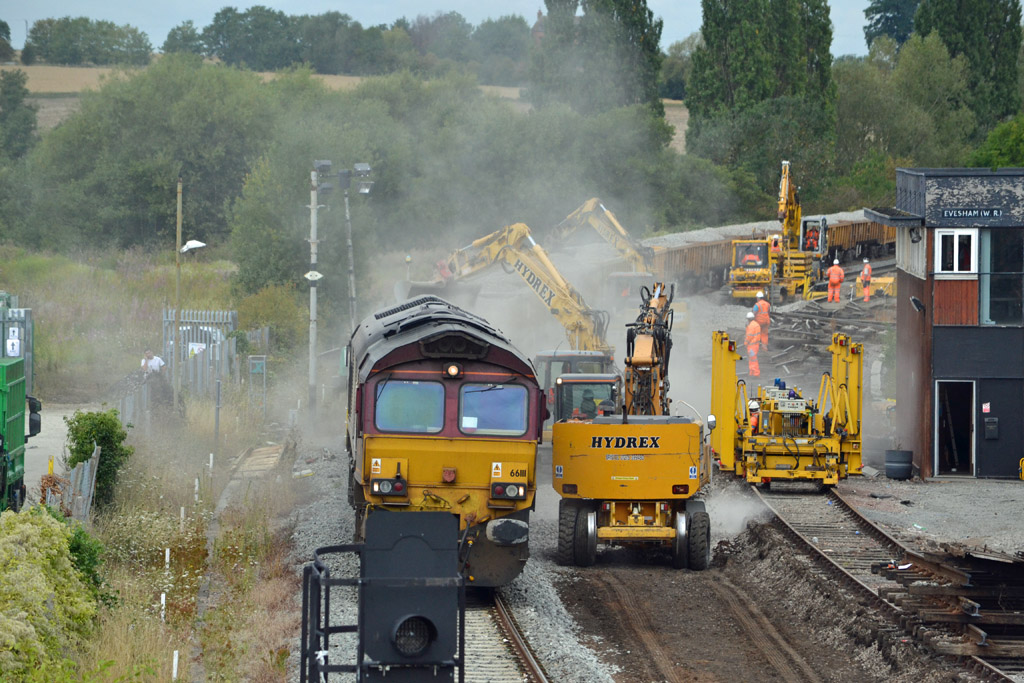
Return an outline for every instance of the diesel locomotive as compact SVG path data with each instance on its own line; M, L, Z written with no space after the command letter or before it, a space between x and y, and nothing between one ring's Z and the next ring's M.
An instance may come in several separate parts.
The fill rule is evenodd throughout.
M447 512L459 517L459 564L468 586L492 587L507 584L520 573L528 557L529 513L535 505L537 448L548 408L531 362L498 330L483 319L435 296L424 296L375 312L360 323L351 336L348 357L347 447L351 458L348 494L356 513L356 542L365 539L367 516L381 514L415 514L422 511Z

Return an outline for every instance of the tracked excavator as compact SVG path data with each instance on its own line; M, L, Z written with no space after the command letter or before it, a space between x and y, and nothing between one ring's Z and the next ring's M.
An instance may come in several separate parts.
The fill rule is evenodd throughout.
M792 180L789 161L782 161L777 217L780 223L781 233L761 238L733 240L733 259L729 277L731 293L734 300L753 301L760 290L773 302L780 302L791 296L801 296L808 299L815 298L816 285L821 281L821 256L827 252L827 221L823 218L803 219L799 189Z
M714 429L714 420L671 415L667 372L671 349L673 288L657 282L652 288L643 287L641 313L628 327L623 377L613 374L577 374L558 377L555 386L555 422L553 426L553 486L560 497L557 559L564 565L590 566L596 561L598 544L668 550L673 567L704 570L710 562L710 518L699 495L710 480L710 449L704 444L705 428Z

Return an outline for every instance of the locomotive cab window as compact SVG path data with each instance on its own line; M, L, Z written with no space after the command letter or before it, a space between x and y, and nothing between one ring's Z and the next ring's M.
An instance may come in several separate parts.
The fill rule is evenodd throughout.
M464 384L460 390L459 428L465 434L486 435L518 436L526 433L528 422L528 394L525 386L512 384Z
M411 381L407 380L383 379L375 386L375 423L378 430L389 432L428 433L437 433L442 430L444 423L444 385L438 382Z

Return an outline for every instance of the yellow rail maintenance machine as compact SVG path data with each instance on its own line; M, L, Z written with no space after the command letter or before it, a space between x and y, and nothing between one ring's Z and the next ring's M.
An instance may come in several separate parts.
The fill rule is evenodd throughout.
M652 289L642 288L643 307L636 321L629 325L624 380L615 374L563 375L556 380L553 434L553 484L560 497L557 557L560 564L594 565L598 544L668 548L673 567L704 570L710 562L710 520L703 501L696 497L710 480L711 452L704 444L704 424L698 419L670 415L667 373L671 346L672 292L659 282ZM715 428L709 416L708 427Z
M760 386L749 390L745 382L737 378L736 361L740 359L736 343L724 332L713 332L711 413L716 416L718 427L711 435L711 450L721 469L745 478L747 482L769 484L774 480L819 482L823 485L834 485L850 475L860 475L862 469L861 442L863 345L842 334L834 334L829 349L832 355L831 372L823 373L817 399L806 398L799 388L788 388L778 379L773 386Z

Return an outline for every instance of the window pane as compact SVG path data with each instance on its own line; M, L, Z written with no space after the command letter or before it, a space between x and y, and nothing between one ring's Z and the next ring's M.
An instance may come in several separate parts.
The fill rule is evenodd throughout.
M464 433L471 434L517 436L525 434L527 426L528 395L525 387L520 385L482 384L465 384L461 389L459 422L460 428Z
M950 234L940 234L940 261L939 270L945 272L954 272L954 245L955 247L954 235Z
M972 253L972 235L968 234L961 234L957 236L958 238L958 257L957 272L972 272L974 269L971 261Z
M377 428L383 431L422 433L436 433L442 430L444 419L444 388L442 383L384 379L375 385L376 403L375 419Z
M558 417L569 419L593 419L601 410L610 415L615 406L612 400L612 385L608 383L579 383L572 384L562 392L562 403L559 407Z

